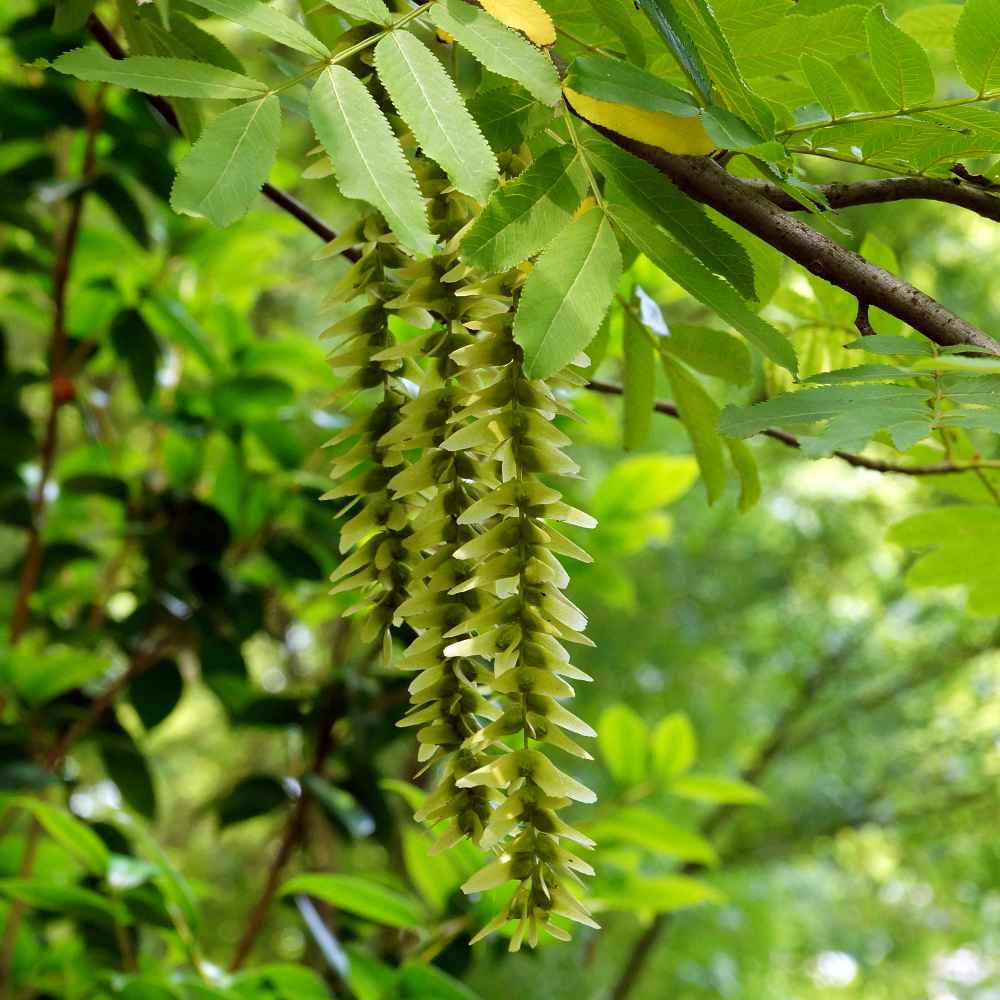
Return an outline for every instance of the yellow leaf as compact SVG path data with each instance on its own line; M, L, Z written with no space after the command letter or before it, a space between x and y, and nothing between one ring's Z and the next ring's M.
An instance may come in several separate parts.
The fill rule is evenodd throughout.
M498 20L512 28L522 32L534 43L541 46L552 45L556 39L555 27L550 17L536 0L480 0L482 7Z
M681 117L662 112L653 112L631 106L592 98L564 86L563 91L575 110L587 120L610 129L624 136L682 155L706 155L718 147L709 137L700 117Z

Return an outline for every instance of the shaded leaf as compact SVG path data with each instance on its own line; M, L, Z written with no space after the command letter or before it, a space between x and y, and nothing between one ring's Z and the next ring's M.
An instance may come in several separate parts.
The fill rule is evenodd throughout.
M281 781L269 775L255 774L242 779L227 793L216 804L220 827L223 828L270 812L287 805L290 801Z
M129 699L147 730L154 728L168 717L180 701L184 690L184 681L176 662L168 659L161 659L140 675L129 685L128 692Z
M655 398L655 352L648 333L627 311L624 318L623 441L626 450L634 450L644 443L651 425Z
M321 59L328 57L330 53L323 43L299 23L274 8L256 0L190 0L197 5L281 44Z
M734 290L715 276L678 244L655 226L650 226L647 219L630 207L617 205L607 209L629 240L668 276L697 299L715 311L771 360L795 374L797 367L794 349L781 333L750 310Z
M293 877L282 886L281 895L303 894L316 897L343 911L373 922L396 927L421 928L426 920L426 912L415 899L389 888L377 881L358 875L305 874Z
M612 229L603 213L595 209L581 216L559 235L542 255L525 283L514 320L513 336L524 350L524 371L529 378L544 378L556 372L574 359L592 339L609 306L622 270L621 255Z
M565 145L546 152L512 182L496 191L460 244L459 252L464 261L491 272L504 271L525 260L546 246L567 226L587 191L586 172L571 146Z
M205 216L218 226L225 227L239 220L246 214L266 180L276 157L281 125L280 102L275 94L261 100L250 102L221 114L206 126L198 140L181 163L171 194L171 206L182 214Z

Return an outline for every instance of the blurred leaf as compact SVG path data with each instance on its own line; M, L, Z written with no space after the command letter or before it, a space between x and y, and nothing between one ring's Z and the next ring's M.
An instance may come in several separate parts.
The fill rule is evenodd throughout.
M1000 508L993 506L958 506L922 511L894 525L889 534L889 541L922 551L907 572L907 583L912 587L945 586L965 586L969 592L969 610L978 615L992 615L1000 611L1000 582L995 571L1000 559Z
M646 777L648 765L649 736L646 724L641 717L626 705L618 704L607 707L602 713L597 726L599 748L605 765L618 784L628 787L641 783Z
M30 813L50 837L98 877L106 873L110 860L110 854L100 838L82 822L68 812L57 808L38 799L26 796L20 796L7 801L7 805L16 807Z
M279 409L290 404L294 398L293 389L287 382L274 376L259 374L232 377L217 384L213 394L214 405L220 416L235 423L250 423L274 418Z
M373 922L395 927L416 928L422 927L426 919L426 913L417 900L389 888L377 881L358 875L305 874L292 877L282 886L281 895L303 894L316 897L343 911Z
M406 826L402 832L403 855L408 877L432 912L439 914L444 912L451 896L457 891L464 880L465 874L455 868L448 853L431 854L434 841L422 831L412 826Z
M401 1000L459 1000L479 1000L480 994L471 990L462 983L437 967L412 960L406 962L401 966L393 995Z
M64 886L36 880L20 879L0 879L0 894L22 901L27 906L86 921L102 923L128 923L127 911L121 904L110 901L90 890L74 886Z
M698 833L675 824L649 809L638 807L621 807L615 809L610 815L594 823L585 825L585 831L601 845L618 843L634 845L656 853L678 858L682 860L711 865L716 864L718 860L716 852L710 843Z
M670 791L682 797L699 801L705 801L723 804L760 804L767 801L767 797L757 788L741 780L724 776L704 774L686 774L674 778L670 783Z
M651 747L654 769L661 780L668 781L690 769L697 756L697 742L695 732L687 715L681 712L674 712L660 720L654 728L651 737Z
M304 545L286 536L277 535L269 538L265 546L266 553L287 576L293 579L322 580L325 576L322 566Z
M109 664L105 657L81 650L49 649L43 658L22 648L13 652L7 665L7 679L18 695L31 705L38 705L50 700L63 693L94 679L108 669Z
M619 885L598 884L589 896L600 910L642 911L652 913L667 913L706 903L723 903L726 897L719 891L700 880L682 875L661 875L632 878Z

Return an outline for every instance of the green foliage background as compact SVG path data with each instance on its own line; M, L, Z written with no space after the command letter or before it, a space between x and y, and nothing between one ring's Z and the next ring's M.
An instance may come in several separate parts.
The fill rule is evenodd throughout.
M964 519L963 502L988 511L992 473L913 478L865 471L754 439L763 500L742 514L736 482L705 484L683 425L658 415L644 436L616 399L578 392L574 455L584 470L568 499L600 518L587 543L596 563L575 571L569 596L587 612L595 645L577 658L598 682L579 686L574 710L598 728L597 761L575 769L600 795L597 807L574 814L598 842L593 895L604 930L510 957L503 941L466 942L499 908L495 893L467 899L458 887L480 862L474 848L429 857L430 836L412 822L413 742L394 725L406 706L405 678L379 664L326 591L338 558L322 443L346 423L318 336L333 316L325 297L350 265L338 256L316 258L316 237L262 201L227 230L169 211L173 169L190 145L167 134L134 91L79 82L32 64L84 43L81 32L53 33L50 6L15 0L1 14L6 36L0 56L0 308L3 427L0 466L0 608L11 618L27 548L51 391L47 371L53 260L74 198L85 201L65 306L71 373L43 521L44 553L25 634L0 648L4 694L0 738L0 908L15 928L5 986L13 997L198 998L609 996L651 919L664 924L634 997L992 997L1000 987L1000 855L995 836L1000 715L994 621L968 610L995 612L993 514L932 582L974 583L972 588L909 590L903 580L917 550L943 537L937 521L888 534L910 514ZM950 207L917 202L851 210L819 225L914 281L986 331L1000 327L990 261L1000 247L995 224ZM854 302L750 244L758 275L775 270L770 320L792 340L805 376L867 361L840 346L853 336ZM314 138L291 96L270 181L297 191L338 232L358 215L318 166L302 175ZM629 302L639 284L677 331L719 321L643 259L619 283ZM722 376L701 379L717 402L742 407L789 380L754 356L751 389L741 388L743 353L731 346ZM635 346L634 318L613 314L601 378L635 380L622 361ZM246 33L218 20L206 22L260 78L284 69ZM304 873L254 926L253 910L290 829L297 837L279 881ZM89 704L138 662L147 672L90 729L75 731ZM347 956L347 974L325 952L293 900L305 892ZM555 1L545 6L594 43L609 29ZM93 183L80 190L89 114L100 94ZM327 11L306 13L308 28L330 46L343 26ZM676 382L655 368L635 397L680 395ZM939 81L956 82L950 47L929 50ZM241 974L224 973L250 926L258 930ZM994 440L973 430L958 455L993 454ZM888 8L903 25L932 9L902 1ZM910 461L940 461L940 446L899 448ZM808 3L809 14L839 17L843 4ZM841 178L845 167L823 162L812 179ZM181 98L177 112L197 122L199 107ZM883 433L873 454L899 459ZM51 756L72 733L65 761Z

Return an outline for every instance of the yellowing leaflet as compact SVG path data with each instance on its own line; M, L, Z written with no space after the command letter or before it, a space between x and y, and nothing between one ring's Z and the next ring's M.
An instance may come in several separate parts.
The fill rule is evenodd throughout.
M669 152L685 155L706 155L718 148L708 135L700 117L682 117L663 112L653 112L631 106L597 99L579 93L567 87L563 87L563 92L577 112L589 121L610 129L622 135L663 149Z
M542 46L553 45L556 39L555 27L549 15L536 0L480 0L481 6L495 18L510 27L520 31L536 44Z

